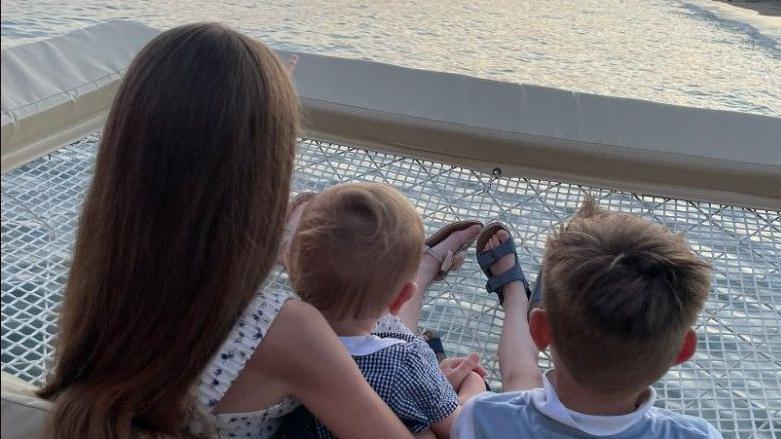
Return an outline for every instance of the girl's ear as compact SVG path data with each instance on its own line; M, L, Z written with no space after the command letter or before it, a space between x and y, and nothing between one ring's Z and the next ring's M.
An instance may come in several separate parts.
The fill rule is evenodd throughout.
M696 351L697 339L696 333L693 329L689 328L685 336L679 352L672 365L678 365L690 359Z
M394 315L397 315L402 306L410 299L417 289L417 284L411 281L404 284L401 290L396 297L391 303L389 307L389 312Z
M539 350L544 351L549 346L552 341L552 334L549 319L546 312L543 308L534 308L529 315L529 328L532 339Z

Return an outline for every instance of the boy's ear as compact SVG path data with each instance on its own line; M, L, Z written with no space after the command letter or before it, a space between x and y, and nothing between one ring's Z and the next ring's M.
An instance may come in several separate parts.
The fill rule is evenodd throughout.
M689 328L685 336L679 352L674 361L672 365L678 365L689 360L693 355L696 350L697 341L697 337L695 332L693 329Z
M532 339L539 350L544 351L549 346L552 341L552 332L550 326L550 322L547 314L543 308L534 308L529 315L529 328Z
M417 283L409 281L405 283L399 293L390 305L389 308L389 312L394 315L397 315L401 307L410 299L417 289Z

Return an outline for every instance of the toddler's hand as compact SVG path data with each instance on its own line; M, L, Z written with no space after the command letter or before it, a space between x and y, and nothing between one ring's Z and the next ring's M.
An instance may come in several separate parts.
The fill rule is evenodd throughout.
M473 353L466 357L460 357L445 359L440 364L440 368L443 374L448 380L457 392L464 381L470 373L474 371L484 379L486 375L486 370L479 364L480 358L478 354Z

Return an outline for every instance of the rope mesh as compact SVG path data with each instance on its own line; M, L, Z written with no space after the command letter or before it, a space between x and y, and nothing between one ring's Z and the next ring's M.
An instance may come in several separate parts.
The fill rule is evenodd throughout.
M375 181L393 184L415 204L429 233L452 221L477 218L485 222L499 220L509 224L518 243L523 242L519 256L531 283L536 279L547 233L573 215L585 190L595 195L602 206L643 216L685 234L695 250L714 265L713 287L706 308L697 324L698 350L693 360L673 369L656 386L659 406L708 419L727 437L781 437L781 214L777 212L648 196L542 180L497 177L449 165L305 139L300 144L293 191L318 191L336 183L348 181ZM34 383L41 383L51 358L58 309L66 279L79 209L91 177L98 134L2 175L2 370ZM449 355L464 355L474 351L482 354L494 388L499 387L497 350L503 314L495 297L484 293L484 277L474 261L474 250L470 250L465 266L430 288L423 306L421 326L439 332ZM284 272L275 271L268 287L289 289ZM540 366L550 367L550 358L541 353Z

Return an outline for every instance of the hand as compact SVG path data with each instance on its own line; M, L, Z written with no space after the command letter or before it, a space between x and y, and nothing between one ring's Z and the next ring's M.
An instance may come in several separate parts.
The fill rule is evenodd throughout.
M484 379L487 375L485 370L479 363L480 359L479 355L475 353L471 353L468 357L460 357L445 359L440 364L440 370L457 392L466 378L473 371L479 375Z
M286 67L287 71L291 78L292 78L293 75L299 59L298 55L294 54L292 54L286 61Z

